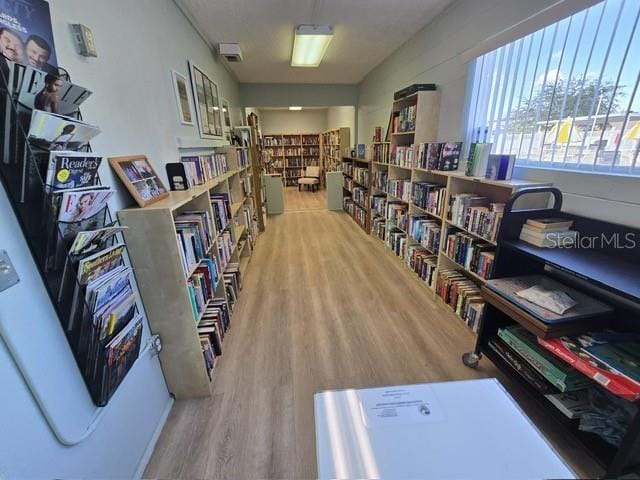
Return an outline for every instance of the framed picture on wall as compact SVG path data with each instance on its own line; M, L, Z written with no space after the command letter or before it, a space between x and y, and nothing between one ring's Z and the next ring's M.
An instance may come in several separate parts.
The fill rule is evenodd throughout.
M222 109L224 121L224 126L225 130L233 128L232 127L232 126L230 118L230 109L228 101L224 99L222 99Z
M201 138L215 138L223 136L223 118L220 98L217 84L210 79L200 68L191 62L189 62L190 71L195 104L196 116L198 123L199 130Z
M126 156L109 158L109 164L134 198L140 207L145 207L170 195L163 183L151 165L147 157L143 155L138 155L134 156Z
M176 98L180 122L185 125L194 125L193 112L191 107L192 103L187 78L179 72L172 70L172 75L174 90Z

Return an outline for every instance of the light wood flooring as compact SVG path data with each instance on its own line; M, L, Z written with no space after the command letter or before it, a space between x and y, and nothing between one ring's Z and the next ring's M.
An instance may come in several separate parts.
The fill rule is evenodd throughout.
M305 190L299 191L297 187L286 187L284 190L284 196L285 212L297 212L315 210L327 210L326 192L325 190L321 190L314 192Z
M485 358L477 371L465 368L460 361L461 353L473 349L474 335L405 268L379 241L365 234L348 215L319 209L303 212L298 210L269 218L268 229L259 239L245 279L240 301L233 316L231 332L224 341L224 354L216 368L212 397L176 402L145 473L145 478L184 479L308 479L316 476L313 396L316 391L499 376L494 366ZM575 469L582 475L593 476L600 470L538 412L515 387L505 382L510 391ZM469 449L483 438L460 439ZM459 454L464 462L464 449Z

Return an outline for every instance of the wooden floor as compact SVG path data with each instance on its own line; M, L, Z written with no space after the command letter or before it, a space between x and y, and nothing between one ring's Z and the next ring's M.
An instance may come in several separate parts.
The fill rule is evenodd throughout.
M314 192L306 190L298 191L298 187L288 187L284 189L285 194L284 196L285 212L296 212L314 210L327 210L326 195L326 190L321 190Z
M316 477L313 395L316 391L499 376L494 366L485 359L477 371L462 366L459 356L473 347L473 334L374 238L365 234L348 215L319 209L270 217L267 231L261 235L245 278L242 294L233 318L231 331L225 340L224 353L216 368L211 398L176 402L145 474L146 478L177 479L306 479ZM506 381L505 385L580 475L592 476L599 472L592 462L557 432L517 389ZM484 439L460 439L470 447Z

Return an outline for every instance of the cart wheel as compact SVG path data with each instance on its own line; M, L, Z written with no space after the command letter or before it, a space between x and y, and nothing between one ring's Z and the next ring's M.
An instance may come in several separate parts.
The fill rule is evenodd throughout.
M479 361L481 357L480 355L473 352L466 352L468 353L464 353L462 357L462 361L464 365L470 368L477 368Z

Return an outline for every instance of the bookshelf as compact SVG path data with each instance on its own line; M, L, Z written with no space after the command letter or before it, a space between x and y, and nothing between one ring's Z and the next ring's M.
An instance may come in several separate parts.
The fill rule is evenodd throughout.
M494 271L497 278L505 278L523 275L541 274L601 301L613 308L613 312L596 323L594 318L580 318L550 325L545 324L530 314L515 302L487 287L482 289L487 305L482 327L476 341L475 352L463 355L463 362L470 367L476 367L481 356L486 356L504 374L523 387L542 410L551 419L607 471L602 478L619 478L630 471L637 471L637 446L640 433L640 413L635 398L624 397L614 386L624 372L624 368L614 376L600 361L596 362L580 350L580 356L551 354L536 337L544 338L546 342L558 342L553 338L563 335L574 336L589 332L607 329L637 335L639 331L636 319L640 300L640 244L633 242L624 243L622 248L615 242L581 242L580 248L540 248L518 240L520 232L527 219L560 218L573 221L572 229L577 230L582 239L607 238L631 239L640 237L640 230L562 211L562 193L555 188L520 190L506 205L500 233ZM624 410L626 421L621 424L617 444L606 441L594 431L586 431L579 428L579 420L570 418L545 396L546 392L512 365L513 359L501 353L496 345L506 329L516 326L531 335L541 351L550 354L586 383L587 388L600 393L599 404L609 418L620 418ZM553 193L555 201L552 206L545 205L535 209L512 208L516 200L538 194L542 190ZM557 328L553 334L539 329L539 325ZM626 365L628 361L617 360L617 365ZM600 433L609 432L601 426Z
M369 204L371 177L370 161L365 159L358 158L344 157L342 161L343 187L343 207L364 231L368 232L370 228L370 208Z
M450 307L448 289L452 281L469 286L480 296L480 289L486 282L486 278L470 265L457 261L447 248L448 234L480 246L478 250L484 261L497 247L497 242L452 219L452 207L459 205L453 201L463 194L486 198L486 204L507 202L514 193L525 188L549 185L515 179L500 181L465 176L463 171L441 171L416 168L410 157L395 155L398 149L407 148L417 150L411 146L437 141L440 98L439 91L422 91L393 102L392 115L405 119L405 123L390 121L390 128L404 130L390 133L388 142L376 141L370 146L371 160L343 158L345 209L360 226L367 225L366 231L386 246L386 250L410 269L437 298ZM360 222L354 214L358 207L353 196L353 190L357 185L350 170L362 162L369 167L367 216L365 222ZM521 205L531 208L546 205L548 194L530 197ZM477 331L478 317L470 318L459 309L455 312L472 330ZM411 114L407 115L410 106Z
M319 166L321 157L320 134L274 134L263 136L263 148L271 153L272 161L268 166L267 173L271 174L280 173L282 177L285 186L296 186L298 179L304 175L304 168L308 166Z
M229 273L239 269L241 275L246 273L257 234L251 195L248 189L250 164L244 162L236 147L217 147L214 152L225 154L228 162L228 172L187 190L170 192L169 197L144 208L128 208L118 212L119 222L128 227L125 236L141 294L145 302L151 330L161 336L163 344L160 360L169 390L179 399L208 396L211 390L211 383L200 340L198 326L203 314L195 315L188 285L193 273L208 258L217 265L219 276L212 295L206 306L219 302L232 315L234 299L230 298L226 280ZM186 273L182 258L184 250L174 222L177 217L194 211L205 212L210 217L211 244L203 256ZM216 225L214 198L228 198L228 214L220 228ZM211 376L215 379L215 368ZM221 338L225 332L219 332Z
M341 160L345 153L351 146L350 128L346 127L329 130L321 134L321 168L324 173L336 171L339 171L341 167Z

